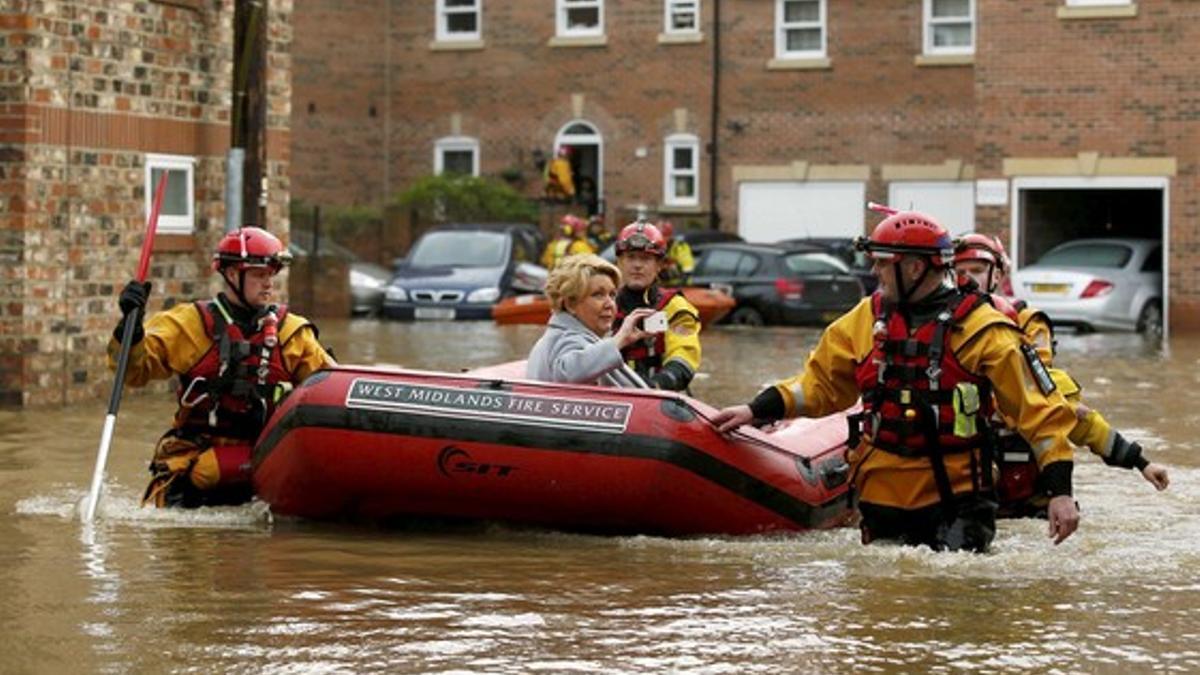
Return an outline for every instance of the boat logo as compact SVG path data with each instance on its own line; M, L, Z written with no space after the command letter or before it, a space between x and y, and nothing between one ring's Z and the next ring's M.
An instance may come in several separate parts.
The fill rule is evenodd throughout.
M471 474L485 476L505 477L517 470L516 466L476 462L471 457L466 451L453 445L449 445L443 448L438 454L437 462L439 471L445 476L450 477L452 473L459 474Z

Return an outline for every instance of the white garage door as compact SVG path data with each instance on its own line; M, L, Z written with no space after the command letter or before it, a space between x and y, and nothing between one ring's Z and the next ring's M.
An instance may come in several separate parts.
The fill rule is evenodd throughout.
M865 183L846 181L785 181L781 182L744 182L739 184L738 232L746 240L752 242L771 242L792 238L815 237L855 237L864 234Z
M899 209L920 211L934 217L949 230L952 236L957 236L974 231L975 200L974 185L973 181L947 181L943 182L905 181L897 181L889 184L889 198L888 205Z

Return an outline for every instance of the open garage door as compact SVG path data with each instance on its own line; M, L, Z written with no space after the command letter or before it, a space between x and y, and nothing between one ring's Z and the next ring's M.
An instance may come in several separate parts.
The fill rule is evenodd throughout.
M1169 256L1168 178L1020 178L1013 181L1012 252L1014 266L1018 269L1032 265L1060 244L1083 239L1129 239L1157 241L1159 253L1145 263L1143 272L1157 272L1162 275L1155 295L1162 318L1163 336L1167 334L1169 324L1167 314L1169 291L1167 263ZM1140 299L1130 311L1135 315L1147 309L1151 299ZM1017 295L1022 295L1022 289L1016 288Z
M739 183L738 232L746 241L767 243L793 238L856 237L864 234L865 183L856 181L757 181Z

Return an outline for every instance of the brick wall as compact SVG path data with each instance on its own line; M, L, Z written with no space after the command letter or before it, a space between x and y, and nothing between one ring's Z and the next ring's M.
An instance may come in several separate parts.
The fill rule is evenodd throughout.
M979 114L975 153L980 177L1001 177L1005 157L1073 157L1082 152L1097 152L1102 157L1175 156L1178 173L1171 179L1169 196L1171 321L1174 328L1200 329L1200 190L1200 73L1195 65L1200 54L1200 3L1178 0L1139 0L1135 17L1076 20L1057 19L1058 0L1043 0L1015 3L1004 0L980 0L979 54L974 72ZM978 228L1008 236L1011 213L1008 207L980 209ZM1157 236L1158 223L1151 224L1145 235Z
M6 197L0 209L1 282L14 292L0 314L0 403L27 405L100 399L112 383L104 363L104 347L117 317L115 295L134 272L145 226L144 173L147 152L195 156L195 235L159 237L150 275L155 285L150 310L212 292L207 256L223 229L224 154L228 148L233 1L227 0L196 1L191 8L172 4L92 0L85 2L27 3L20 11L0 12L0 40L17 68L5 72L20 85L6 88L0 142L0 188ZM287 235L290 2L272 2L269 25L268 131L269 223L273 230Z

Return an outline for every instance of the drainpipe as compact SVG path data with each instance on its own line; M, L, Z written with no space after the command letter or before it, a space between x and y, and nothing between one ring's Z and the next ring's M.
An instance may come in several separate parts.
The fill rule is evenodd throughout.
M720 0L712 0L713 11L712 70L710 124L710 137L709 148L710 160L709 183L710 215L710 230L720 230L720 217L718 211L718 179L719 161L718 144L720 105L720 74L721 70L720 49L721 22L720 8L721 4Z

